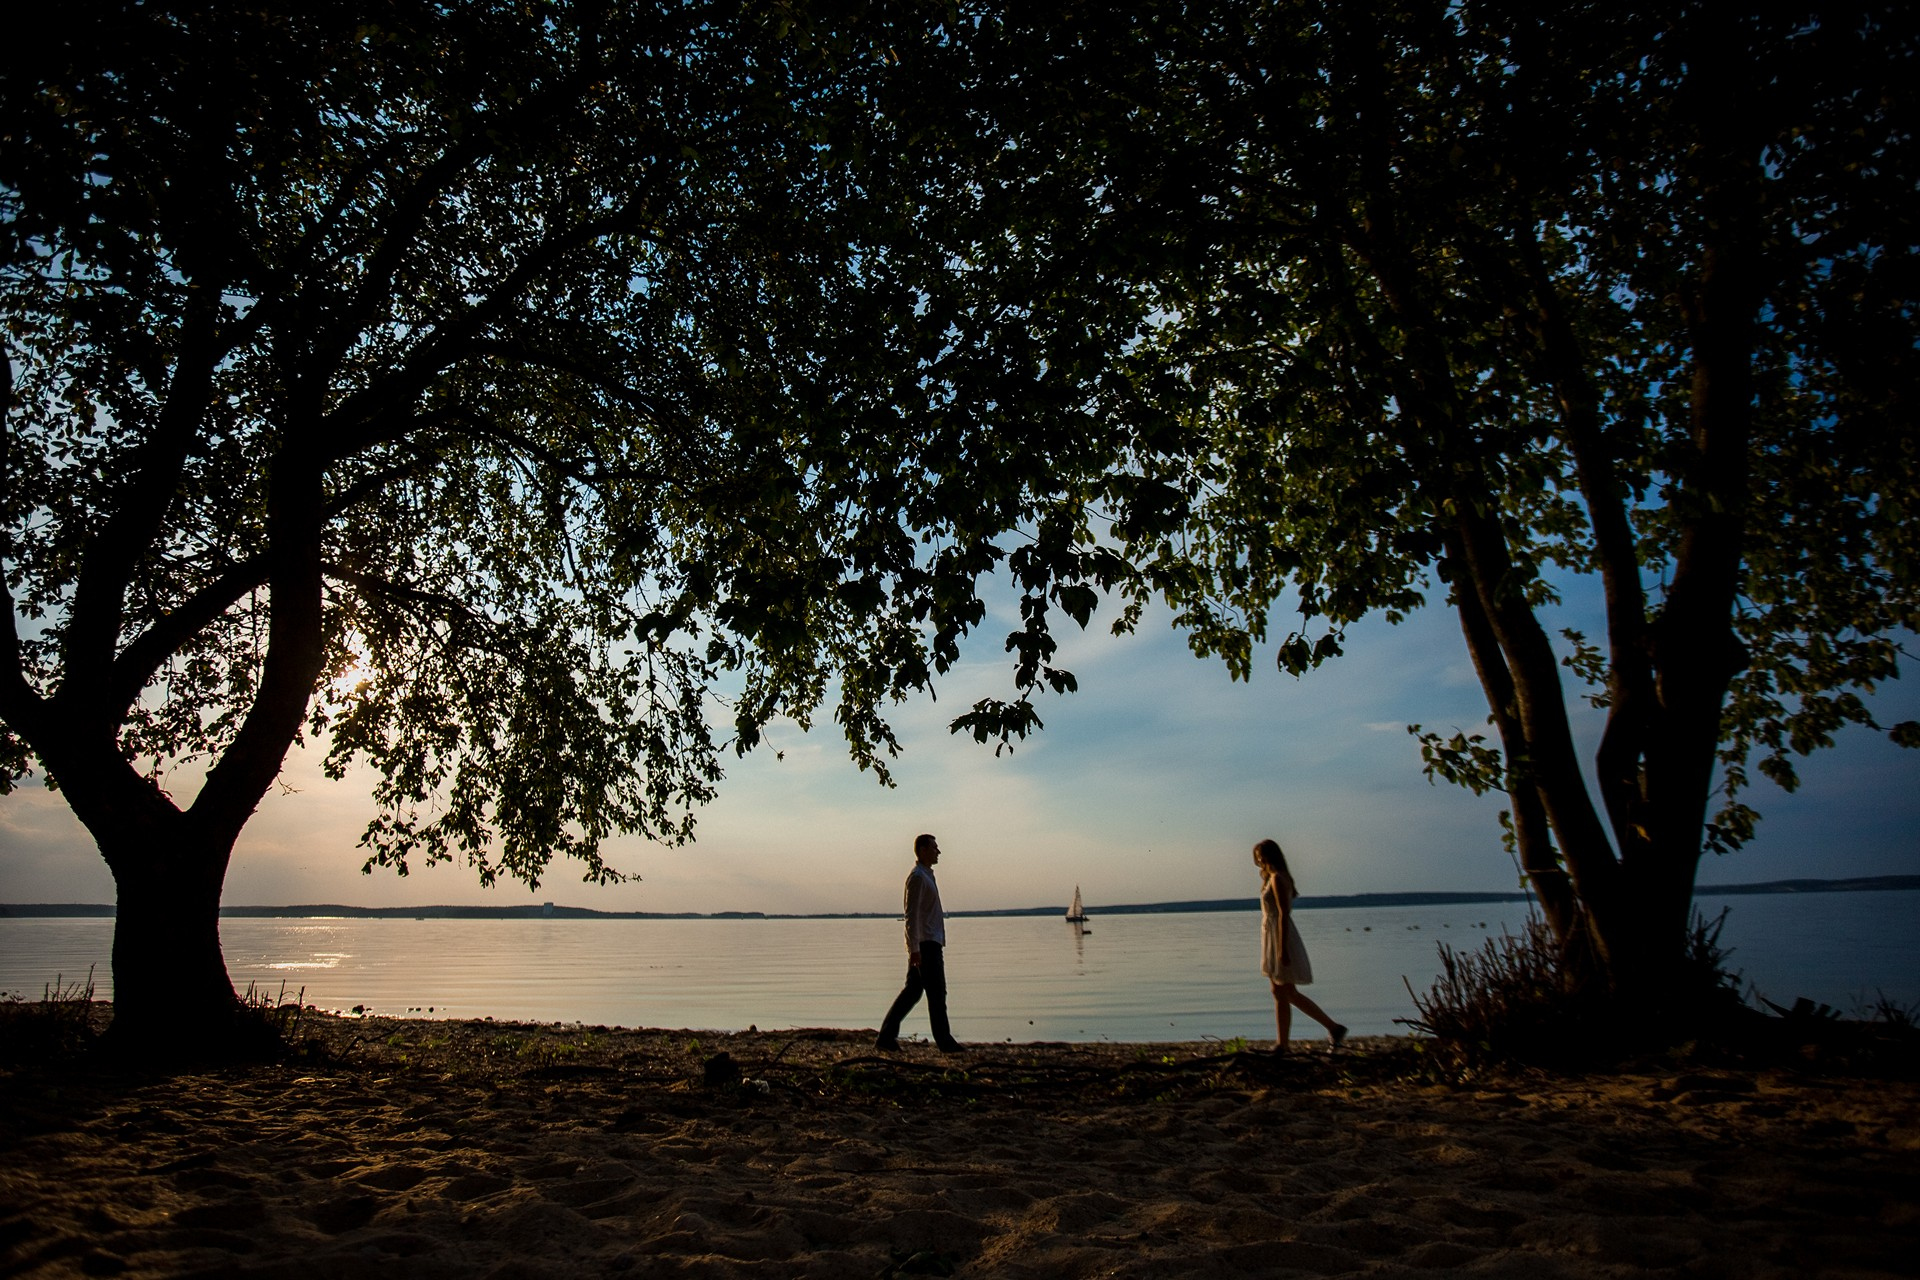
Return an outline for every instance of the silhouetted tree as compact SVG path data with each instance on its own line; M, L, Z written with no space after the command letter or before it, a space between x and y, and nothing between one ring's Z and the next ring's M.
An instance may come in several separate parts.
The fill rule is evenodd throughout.
M538 880L557 853L578 859L588 880L617 879L599 849L615 830L681 841L719 778L721 751L748 749L773 716L807 721L832 690L855 760L886 775L886 702L929 684L984 614L974 583L1010 555L1031 618L1060 603L1081 619L1120 562L1087 542L1079 494L1107 457L1080 388L1145 304L1118 274L1103 294L1089 172L1015 146L971 94L991 85L1013 120L1058 107L939 6L407 3L59 6L9 45L0 158L6 343L0 560L9 625L0 637L0 781L39 770L90 830L116 879L115 1034L137 1043L215 1044L237 1009L217 937L220 891L237 835L302 737L326 743L331 774L362 760L378 771L367 866L465 859L482 879ZM1020 689L1069 685L1043 626L1012 638ZM979 707L968 727L1003 734L1035 723L1026 697ZM1039 189L1057 192L1043 231L1011 231ZM1072 282L1072 315L1044 310Z
M1012 701L982 700L954 722L984 740L1037 728L1031 692L1075 685L1053 662L1058 615L1085 624L1103 587L1164 594L1200 649L1244 670L1284 591L1306 616L1279 656L1296 673L1335 655L1346 622L1417 607L1437 577L1458 613L1500 737L1422 735L1432 775L1510 794L1512 836L1555 926L1636 986L1654 985L1681 945L1701 843L1738 844L1754 817L1736 798L1750 762L1790 786L1792 757L1871 717L1857 693L1892 675L1914 607L1912 20L1891 4L1744 14L1712 7L1152 5L1022 17L970 6L376 3L346 7L65 5L8 45L0 107L0 290L7 317L0 548L10 623L0 640L0 778L40 770L92 832L117 880L116 1027L130 1039L217 1035L236 1008L218 945L218 896L236 836L303 735L378 772L369 866L465 858L482 878L539 879L559 852L602 880L601 840L618 829L684 840L728 750L748 750L774 716L808 722L830 695L856 761L885 775L888 702L930 685L985 616L980 576L1005 568L1020 596ZM1595 800L1582 776L1560 671L1572 668L1606 712ZM1605 598L1605 641L1548 635L1540 608L1591 581Z
M1632 991L1658 990L1682 952L1702 846L1727 850L1750 836L1757 815L1739 799L1751 766L1791 789L1794 757L1828 744L1843 724L1874 725L1861 694L1898 675L1900 646L1920 617L1913 527L1920 466L1915 420L1916 162L1913 10L1903 5L1514 4L1224 7L1165 58L1168 144L1183 143L1193 189L1194 263L1160 297L1166 324L1139 376L1175 444L1141 452L1116 508L1120 535L1202 653L1221 654L1242 677L1276 607L1297 607L1302 622L1278 645L1279 666L1298 675L1339 653L1343 626L1374 611L1396 621L1438 586L1457 614L1498 734L1418 732L1429 776L1509 795L1509 834L1553 929ZM1594 592L1606 635L1550 634L1542 613L1565 594ZM1584 687L1605 720L1590 775L1583 768L1569 696ZM1890 735L1911 747L1920 732L1902 723Z

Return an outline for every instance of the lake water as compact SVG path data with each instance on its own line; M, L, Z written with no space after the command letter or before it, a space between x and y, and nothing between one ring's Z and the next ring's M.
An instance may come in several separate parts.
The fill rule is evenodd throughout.
M900 927L894 920L446 920L224 919L221 934L235 985L296 994L323 1009L363 1008L381 1014L721 1030L876 1026L905 973ZM1052 917L959 918L948 921L950 1002L956 1034L970 1041L1159 1041L1272 1037L1273 1004L1259 975L1258 912L1099 916L1084 936ZM1803 995L1853 1014L1882 995L1904 1006L1920 1005L1920 891L1703 897L1708 913L1731 907L1723 937L1748 989L1784 1005ZM1398 1034L1414 1011L1407 984L1424 994L1438 969L1437 943L1475 949L1488 935L1524 926L1523 903L1311 910L1298 915L1318 980L1307 992L1356 1034ZM0 992L35 999L59 974L71 981L94 967L97 996L110 999L111 919L0 918ZM907 1021L906 1033L927 1036L924 1006ZM1295 1035L1317 1039L1321 1030L1296 1013Z

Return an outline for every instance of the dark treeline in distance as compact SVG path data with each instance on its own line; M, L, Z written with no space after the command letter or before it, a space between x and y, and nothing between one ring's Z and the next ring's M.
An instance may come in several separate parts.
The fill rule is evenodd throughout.
M836 912L790 913L749 911L701 912L610 911L548 903L516 906L462 905L371 907L330 904L279 906L223 905L222 918L479 919L756 919L894 919L896 915L880 912ZM1482 892L1420 892L1303 896L1294 904L1301 910L1461 905L1528 901L1525 893L1488 891ZM1801 879L1697 887L1698 896L1920 890L1920 876L1892 876L1840 879ZM1257 897L1098 906L1088 909L1104 916L1258 911ZM110 904L0 904L0 917L112 917L116 909ZM946 914L954 918L1058 917L1064 908L1056 906L954 911Z

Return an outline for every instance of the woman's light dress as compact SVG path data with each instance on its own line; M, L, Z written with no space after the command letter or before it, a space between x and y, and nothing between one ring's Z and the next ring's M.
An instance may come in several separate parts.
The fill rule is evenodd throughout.
M1262 971L1273 983L1309 985L1313 979L1311 964L1290 908L1295 892L1291 883L1275 874L1266 878L1261 895L1262 925ZM1281 920L1285 920L1287 963L1282 963ZM1282 911L1280 893L1286 894L1287 911Z

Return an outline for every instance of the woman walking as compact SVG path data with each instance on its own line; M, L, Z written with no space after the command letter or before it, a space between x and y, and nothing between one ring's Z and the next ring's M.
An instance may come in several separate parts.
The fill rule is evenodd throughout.
M1266 838L1253 847L1253 859L1261 874L1262 948L1262 971L1270 982L1276 1005L1277 1039L1274 1054L1284 1054L1288 1050L1293 1008L1298 1008L1328 1029L1332 1048L1337 1049L1346 1037L1347 1027L1332 1020L1314 1001L1297 990L1312 981L1311 965L1293 917L1292 904L1298 893L1278 843Z

